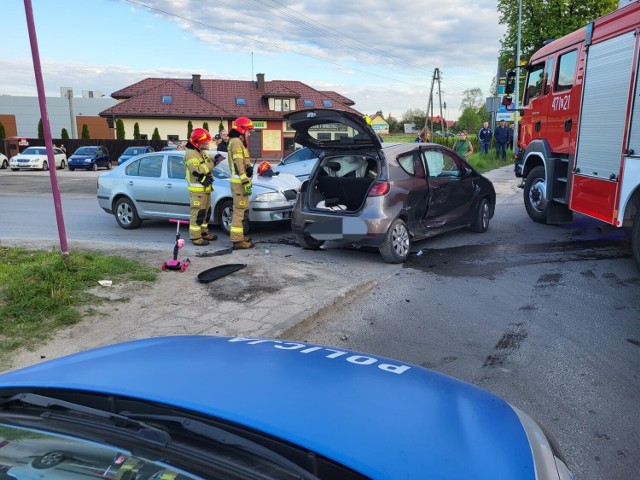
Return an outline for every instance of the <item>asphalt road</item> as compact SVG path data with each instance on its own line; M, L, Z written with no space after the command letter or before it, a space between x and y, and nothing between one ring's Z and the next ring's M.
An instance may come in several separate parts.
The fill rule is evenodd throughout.
M494 392L541 421L556 436L579 480L612 480L636 478L640 467L640 439L638 435L640 412L640 301L637 294L640 277L631 258L628 231L608 229L585 216L577 216L573 223L562 226L538 225L527 218L516 183L509 168L491 174L499 194L495 217L485 235L463 230L420 242L403 268L386 268L376 251L356 250L329 243L322 251L312 252L294 248L290 232L285 226L261 230L253 237L263 244L278 243L292 246L286 254L321 266L349 278L357 268L358 278L376 280L377 287L290 332L288 337L393 357L449 374ZM74 240L137 247L170 249L173 227L163 222L146 222L140 230L124 231L96 205L95 180L99 172L58 172L67 232ZM21 238L49 240L57 236L47 172L13 172L0 170L0 240Z

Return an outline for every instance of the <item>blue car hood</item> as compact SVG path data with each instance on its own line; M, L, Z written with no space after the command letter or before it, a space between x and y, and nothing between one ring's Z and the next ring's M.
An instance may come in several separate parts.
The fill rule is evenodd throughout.
M89 158L93 158L97 156L96 154L86 155L77 155L75 154L70 157L69 156L69 160L73 159L74 160L81 160Z
M444 375L409 364L347 350L279 340L193 336L140 340L91 350L0 375L0 389L11 387L47 387L59 389L76 389L146 399L193 410L248 426L290 441L337 461L367 476L378 479L431 478L446 479L535 479L530 447L522 426L512 407L491 393Z

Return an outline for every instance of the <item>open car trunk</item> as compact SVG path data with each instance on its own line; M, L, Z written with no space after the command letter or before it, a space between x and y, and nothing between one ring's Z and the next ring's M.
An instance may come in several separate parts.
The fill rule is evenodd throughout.
M355 154L345 155L328 155L322 158L309 182L308 195L307 199L309 208L322 211L355 212L361 209L364 204L371 185L380 176L380 167L377 159L369 155Z

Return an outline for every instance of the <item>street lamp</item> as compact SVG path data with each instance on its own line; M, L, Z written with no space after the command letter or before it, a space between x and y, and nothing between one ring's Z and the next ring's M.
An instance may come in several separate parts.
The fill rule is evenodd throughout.
M516 61L516 79L514 92L516 108L514 110L514 128L513 143L512 147L514 152L517 152L518 140L518 119L520 104L519 88L520 76L520 56L521 30L522 8L522 0L518 0L518 28L517 32Z

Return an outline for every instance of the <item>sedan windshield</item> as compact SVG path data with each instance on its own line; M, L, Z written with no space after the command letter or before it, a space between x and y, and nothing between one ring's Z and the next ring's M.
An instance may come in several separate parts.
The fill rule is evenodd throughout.
M97 149L96 148L88 147L80 147L75 153L75 154L80 155L94 155Z
M37 148L32 147L25 149L22 153L22 155L46 155L46 149L44 148Z
M138 155L143 153L147 150L143 147L130 147L125 150L123 154L126 155Z

